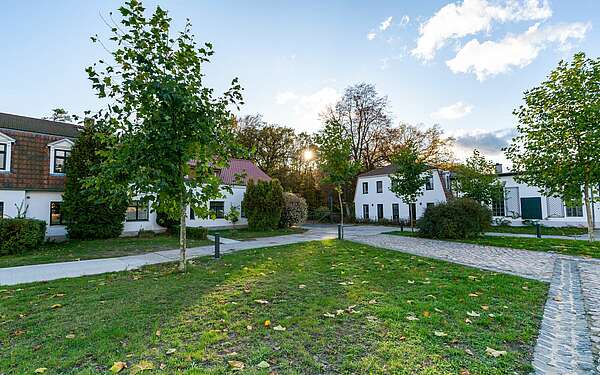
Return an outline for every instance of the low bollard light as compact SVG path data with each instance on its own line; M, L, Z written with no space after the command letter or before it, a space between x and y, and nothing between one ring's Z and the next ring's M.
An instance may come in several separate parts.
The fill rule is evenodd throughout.
M541 227L540 223L536 223L536 236L537 238L541 238Z
M215 259L219 259L220 257L220 235L217 233L215 233L214 238L215 249L214 250L214 257Z
M338 239L341 240L343 239L343 228L342 224L338 224Z

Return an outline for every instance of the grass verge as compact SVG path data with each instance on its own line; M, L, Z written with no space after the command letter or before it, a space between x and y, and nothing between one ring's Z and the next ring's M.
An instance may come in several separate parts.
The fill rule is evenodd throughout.
M243 251L225 256L221 261L198 258L186 274L176 273L174 264L146 267L141 270L23 285L0 290L0 367L5 375L31 373L38 368L47 368L45 374L105 374L114 362L123 361L129 367L121 373L130 374L141 367L154 368L143 373L226 374L241 366L247 374L328 374L351 373L438 374L502 374L531 372L530 362L548 287L543 283L343 241L330 240ZM497 357L486 354L486 348L507 352Z
M577 227L572 226L568 227L555 227L541 226L541 235L557 235L566 236L583 235L587 234L587 228ZM527 234L536 234L536 227L531 225L521 226L515 226L501 225L499 226L492 226L489 231L490 232L504 233Z
M595 242L591 243L584 240L567 239L537 238L529 238L505 236L479 236L481 237L471 239L451 240L446 241L468 243L487 246L503 247L528 250L537 251L550 252L550 251L561 254L587 257L592 258L600 258L600 242ZM387 234L418 237L418 233L396 231L384 233Z
M0 268L36 264L83 260L115 257L140 254L150 252L165 250L170 250L179 248L179 237L161 234L150 237L124 237L111 239L95 240L70 240L66 242L58 243L46 243L37 250L21 254L4 256L0 256ZM188 247L194 247L207 245L213 242L206 240L188 240Z
M253 240L257 238L278 236L294 234L298 234L306 232L306 229L298 227L294 227L290 228L283 228L274 230L260 231L253 231L247 228L241 228L216 230L209 230L209 235L213 235L218 232L222 237L230 239L241 240Z

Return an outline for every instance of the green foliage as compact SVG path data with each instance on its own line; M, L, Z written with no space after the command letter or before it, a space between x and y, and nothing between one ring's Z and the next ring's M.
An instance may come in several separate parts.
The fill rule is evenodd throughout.
M239 221L240 216L240 212L234 205L230 206L229 212L225 215L225 219L229 221L234 225Z
M252 179L248 183L242 206L248 220L248 225L251 230L271 230L277 228L280 220L284 204L283 199L283 190L278 180L274 179L270 181L258 181L256 184Z
M417 226L419 230L419 235L429 238L450 239L460 239L476 237L486 231L491 226L491 213L490 209L471 199L465 198L458 198L445 203L441 203L427 208L424 214L417 222Z
M88 121L77 139L69 157L66 162L66 168L67 176L61 211L66 223L66 228L69 238L76 239L98 239L118 237L122 232L128 199L126 194L121 194L120 200L115 197L110 204L102 201L96 190L84 187L85 179L92 178L96 175L98 168L106 159L100 153L109 147L108 143L112 138L102 130L98 124Z
M7 255L20 254L37 248L44 243L46 230L46 221L40 220L19 218L13 219L5 218L0 220L0 256Z
M465 164L461 164L455 167L455 173L452 180L454 186L454 190L459 193L461 197L469 198L484 204L491 205L493 200L498 199L503 199L504 189L503 183L498 178L495 171L495 164L484 157L478 150L474 150L472 156L466 159Z
M395 172L390 175L391 185L390 190L406 204L416 202L417 198L422 195L424 187L430 176L428 173L429 168L426 163L422 161L418 151L412 147L406 147L399 150L397 154L393 156L392 163L395 168Z
M166 228L168 233L178 233L179 229L174 227L178 226L180 222L179 220L169 217L169 215L160 211L156 211L156 223L160 226Z
M588 221L588 233L592 239L593 230L590 189L600 181L600 95L600 58L588 59L584 53L576 53L571 63L562 61L539 86L525 92L524 97L525 103L513 112L517 117L519 122L517 126L518 134L513 140L512 145L506 149L506 156L513 164L513 171L517 172L515 179L538 187L547 196L558 196L570 204L581 204L583 195Z
M308 213L308 207L305 199L296 195L292 193L287 192L283 194L283 199L284 203L279 225L281 228L285 228L302 224L306 221Z
M197 216L209 217L208 201L222 197L220 178L214 173L215 169L225 167L235 147L232 132L234 119L228 107L242 103L241 88L236 78L222 97L214 97L214 90L204 84L205 65L214 53L211 43L198 46L191 31L191 22L187 21L183 30L177 34L171 30L172 18L159 6L148 19L145 15L145 9L139 0L129 0L119 10L121 17L120 24L112 28L111 65L102 60L87 69L88 76L99 97L109 101L108 109L93 116L111 125L111 134L117 134L118 144L107 151L107 162L103 163L102 173L90 183L109 198L121 190L142 197L142 201L153 201L154 209L184 221L187 207L193 206ZM182 246L180 268L185 269L185 247ZM181 232L185 235L185 225Z
M206 240L207 238L208 233L208 229L204 227L188 227L187 230L187 237L188 239L199 240Z

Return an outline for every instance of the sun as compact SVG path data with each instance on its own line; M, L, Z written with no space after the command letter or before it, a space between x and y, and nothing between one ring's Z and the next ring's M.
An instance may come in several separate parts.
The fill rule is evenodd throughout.
M315 156L314 152L310 149L305 149L303 152L303 157L304 161L309 161L313 160Z

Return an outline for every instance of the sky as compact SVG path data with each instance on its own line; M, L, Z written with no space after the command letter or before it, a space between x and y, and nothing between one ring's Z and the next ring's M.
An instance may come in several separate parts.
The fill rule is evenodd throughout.
M394 124L403 122L425 127L437 124L457 141L457 155L460 159L475 147L495 161L505 162L500 150L514 135L516 122L512 111L522 103L523 92L541 83L561 59L570 59L575 52L583 51L590 57L600 57L600 0L560 0L368 1L341 0L265 1L212 1L154 0L143 2L149 12L159 5L170 12L175 30L180 30L186 18L190 18L197 42L212 42L216 53L205 69L206 83L218 92L225 91L234 77L238 77L244 90L244 102L239 114L262 114L265 121L292 127L299 131L314 132L320 128L319 112L338 99L349 85L365 82L374 84L379 93L388 97ZM94 33L106 40L110 33L105 21L122 3L110 0L61 0L53 1L3 0L0 14L0 112L37 117L48 116L53 108L62 107L75 114L100 108L101 102L97 99L84 70L96 60L107 58L107 52L89 39Z

